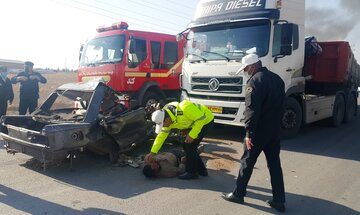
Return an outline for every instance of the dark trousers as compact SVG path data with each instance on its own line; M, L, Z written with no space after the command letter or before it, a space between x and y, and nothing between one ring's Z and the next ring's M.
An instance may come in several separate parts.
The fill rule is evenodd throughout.
M194 139L192 143L183 143L183 148L185 152L186 158L186 164L185 162L186 167L186 171L189 173L197 173L198 171L205 170L206 168L197 150L197 148L209 129L213 126L214 122L215 121L211 121L211 122L205 125L202 129L198 136L198 138Z
M7 100L3 101L0 101L0 119L1 117L1 116L6 115L7 111Z
M30 113L34 112L38 104L38 99L36 98L28 97L22 96L24 97L20 97L19 108L19 115L25 115L29 110L29 114Z
M270 173L273 197L273 201L279 203L285 203L285 196L283 176L280 160L280 139L270 141L262 147L258 147L254 142L254 147L250 150L248 150L244 140L244 152L240 160L241 166L238 177L236 183L237 186L234 192L238 197L245 196L246 192L246 188L252 173L253 169L258 157L263 150L267 161L268 168Z

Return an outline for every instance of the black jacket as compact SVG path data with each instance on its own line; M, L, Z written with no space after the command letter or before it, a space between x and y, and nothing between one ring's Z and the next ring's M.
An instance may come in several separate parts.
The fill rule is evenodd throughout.
M278 75L270 71L265 67L260 67L257 71L249 80L246 87L245 108L244 114L245 116L245 128L247 137L257 140L263 140L271 138L278 138L280 134L280 125L284 110L285 94L284 83Z
M39 87L38 82L42 83L46 83L47 82L46 78L41 75L41 74L37 72L32 72L30 75L29 73L24 71L19 73L14 77L11 80L12 83L15 84L17 83L17 77L24 76L28 78L28 80L26 81L21 81L20 92L20 98L26 98L24 97L31 99L29 98L38 99L39 97ZM30 80L29 77L32 76L38 76L40 79L40 81L36 80Z

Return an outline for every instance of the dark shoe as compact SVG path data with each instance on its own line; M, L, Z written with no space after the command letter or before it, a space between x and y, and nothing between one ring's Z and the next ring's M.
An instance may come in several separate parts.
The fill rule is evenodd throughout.
M202 154L200 153L204 152L204 145L199 145L197 148L197 149L198 154Z
M240 204L244 204L244 198L242 197L235 196L233 192L229 193L222 193L222 198L228 201Z
M273 208L280 212L285 212L285 207L284 203L278 203L274 202L271 200L266 200L266 203Z
M208 176L208 172L207 169L202 169L204 170L199 170L198 173L200 176Z
M195 173L190 173L186 172L178 176L179 179L187 180L196 179L198 178L198 175Z

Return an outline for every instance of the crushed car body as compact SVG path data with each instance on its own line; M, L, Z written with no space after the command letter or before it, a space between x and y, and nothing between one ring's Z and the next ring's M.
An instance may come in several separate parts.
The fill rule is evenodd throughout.
M63 160L74 152L81 151L86 148L101 154L109 154L110 160L115 163L120 152L128 150L135 145L143 142L147 137L147 124L145 110L141 108L131 110L125 107L121 100L122 95L116 92L102 82L93 80L85 83L64 84L54 91L38 109L30 115L24 116L3 116L1 119L1 129L0 136L3 138L5 147L9 153L13 153L20 152L31 156L44 163L44 169L47 162Z

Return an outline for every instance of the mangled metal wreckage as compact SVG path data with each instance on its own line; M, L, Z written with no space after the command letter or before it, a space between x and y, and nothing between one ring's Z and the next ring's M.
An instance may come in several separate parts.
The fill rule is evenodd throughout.
M45 102L33 113L28 116L3 116L1 120L1 136L4 140L5 147L7 151L12 153L19 152L32 156L37 159L45 164L49 162L63 160L74 152L81 151L86 148L101 154L109 154L110 161L115 162L120 152L131 149L133 146L142 142L147 138L147 125L145 110L141 108L130 110L125 107L119 99L122 95L117 93L100 81L90 81L85 83L65 84L61 86L49 96Z

